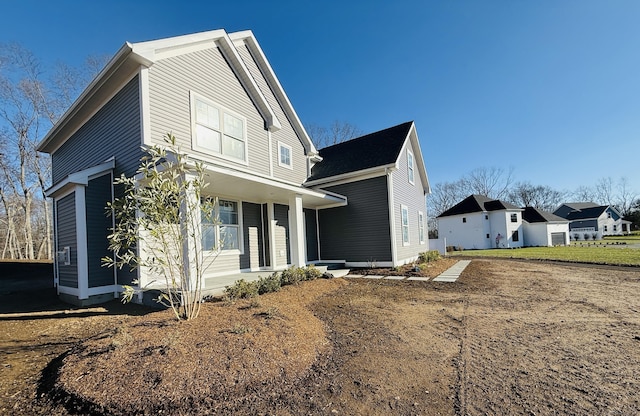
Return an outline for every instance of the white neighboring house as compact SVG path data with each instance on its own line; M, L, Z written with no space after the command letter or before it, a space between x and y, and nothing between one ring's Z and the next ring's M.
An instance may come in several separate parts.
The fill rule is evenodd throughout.
M576 203L564 203L552 213L569 221L570 236L575 240L600 239L604 236L609 235L622 235L630 232L630 222L623 220L621 215L615 207L608 205L598 205L592 202L580 202Z
M545 211L532 207L526 207L523 212L523 217L524 245L528 247L533 246L551 246L566 245L570 242L569 233L569 221L563 218Z
M437 217L439 237L446 240L446 245L468 249L512 248L523 247L523 229L522 214L524 210L516 206L499 200L495 200L481 195L471 195L462 201L444 212Z

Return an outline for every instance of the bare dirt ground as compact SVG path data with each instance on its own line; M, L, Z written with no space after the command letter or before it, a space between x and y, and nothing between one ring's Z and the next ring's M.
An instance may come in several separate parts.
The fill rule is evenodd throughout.
M249 301L233 304L209 303L195 322L176 324L167 313L112 302L105 307L71 311L38 291L43 310L26 309L33 295L0 295L0 414L159 414L278 414L287 415L310 414L393 414L460 415L509 414L640 415L640 270L504 260L474 260L456 283L332 279L309 282ZM198 339L195 353L185 349L184 339Z

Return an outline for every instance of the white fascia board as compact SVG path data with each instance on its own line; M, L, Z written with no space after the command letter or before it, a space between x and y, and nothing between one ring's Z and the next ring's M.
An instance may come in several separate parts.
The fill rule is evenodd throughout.
M412 144L414 159L414 166L419 172L423 188L429 195L431 191L430 185L419 140L414 122L412 122L411 127L401 151L395 165L399 167L400 160L409 140Z
M48 197L55 197L58 195L71 185L80 185L87 186L90 178L107 172L115 168L115 159L111 158L103 163L69 175L64 179L45 191L45 195Z
M396 170L396 163L383 165L357 171L315 180L311 181L305 182L305 186L311 187L324 186L322 187L332 186L343 183L347 183L384 175L390 170Z
M318 152L305 129L288 97L255 37L252 31L248 30L229 34L230 39L235 42L242 42L248 47L260 70L266 79L297 134L302 140L304 147L308 154L313 155L317 154Z

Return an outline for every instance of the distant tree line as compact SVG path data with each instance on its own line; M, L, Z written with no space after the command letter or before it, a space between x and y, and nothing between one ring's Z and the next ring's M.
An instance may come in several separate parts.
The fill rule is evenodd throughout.
M46 69L31 52L17 44L0 44L0 258L11 259L50 259L52 255L52 213L51 204L44 195L50 183L50 157L37 153L36 148L39 142L103 65L105 58L95 57L88 58L82 68L75 68L61 63Z

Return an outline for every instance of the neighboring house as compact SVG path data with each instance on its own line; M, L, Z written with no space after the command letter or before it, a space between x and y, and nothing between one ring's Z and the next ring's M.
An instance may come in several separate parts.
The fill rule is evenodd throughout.
M425 193L430 190L414 123L407 123L317 152L253 34L249 31L227 34L224 29L146 42L125 44L39 144L38 150L51 154L53 186L47 192L53 199L56 255L55 284L62 299L77 304L97 303L117 297L123 286L136 280L144 288L153 278L144 272L105 268L100 259L109 254L107 237L114 218L105 215L105 205L114 198L113 177L136 174L143 146L161 144L166 132L172 132L189 156L205 163L211 185L206 189L210 196L218 198L223 225L202 225L214 228L215 239L201 241L205 248L213 249L213 241L225 240L206 280L248 271L275 270L327 260L345 261L348 265L380 264L399 265L417 258L419 252L427 250Z
M439 238L446 239L446 246L460 247L467 249L512 248L523 246L523 228L522 215L523 209L509 203L479 195L471 195L437 217Z
M523 223L524 245L528 247L535 246L556 246L569 244L570 239L569 232L569 221L563 218L545 211L532 207L525 207L523 213Z
M554 211L554 214L568 220L571 238L575 240L594 239L600 239L606 235L620 235L630 232L630 222L624 221L616 208L609 205L600 205L590 202L581 202L579 203L567 203L563 204Z

